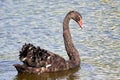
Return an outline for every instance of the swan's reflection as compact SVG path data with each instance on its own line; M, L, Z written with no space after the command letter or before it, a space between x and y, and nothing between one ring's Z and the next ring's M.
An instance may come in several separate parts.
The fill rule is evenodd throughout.
M61 79L65 79L66 78L68 80L75 80L77 77L78 76L73 74L78 71L80 68L78 67L70 70L69 70L57 72L49 73L45 73L38 75L34 74L22 73L18 73L14 80L52 80Z

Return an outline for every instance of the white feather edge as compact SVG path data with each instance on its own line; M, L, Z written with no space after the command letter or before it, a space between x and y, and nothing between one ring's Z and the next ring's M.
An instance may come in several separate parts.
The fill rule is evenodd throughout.
M26 57L21 60L24 61L27 59L27 58Z
M51 65L52 64L48 64L47 66L46 64L46 68L50 67Z

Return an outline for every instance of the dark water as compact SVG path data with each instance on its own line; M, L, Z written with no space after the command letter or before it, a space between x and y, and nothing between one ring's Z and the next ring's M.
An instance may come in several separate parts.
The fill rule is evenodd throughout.
M120 80L120 0L74 0L70 1L66 0L48 0L50 1L40 0L0 0L0 80ZM75 10L81 13L83 18L83 29L80 29L78 25L73 21L70 22L70 27L74 43L78 50L79 50L81 59L81 69L76 69L68 71L53 73L48 73L37 76L38 75L24 74L17 74L16 70L12 65L16 63L20 63L18 57L19 51L21 47L24 43L32 43L37 46L41 46L41 47L60 55L64 57L64 58L68 58L65 51L62 34L62 25L63 19L67 12L72 11L70 10Z

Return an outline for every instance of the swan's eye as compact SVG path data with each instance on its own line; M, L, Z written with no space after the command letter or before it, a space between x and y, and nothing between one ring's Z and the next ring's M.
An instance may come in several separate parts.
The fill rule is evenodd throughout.
M77 23L80 19L80 17L77 16L76 19Z

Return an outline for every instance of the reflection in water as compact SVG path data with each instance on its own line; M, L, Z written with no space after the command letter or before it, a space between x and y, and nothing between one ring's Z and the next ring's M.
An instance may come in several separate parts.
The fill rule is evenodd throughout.
M60 78L60 79L64 78L65 80L65 78L69 80L73 80L77 78L77 75L74 75L76 71L77 72L79 69L79 67L69 70L57 72L49 73L44 73L39 75L35 74L23 73L18 73L18 74L14 80L32 80L30 79L35 80L55 80Z

